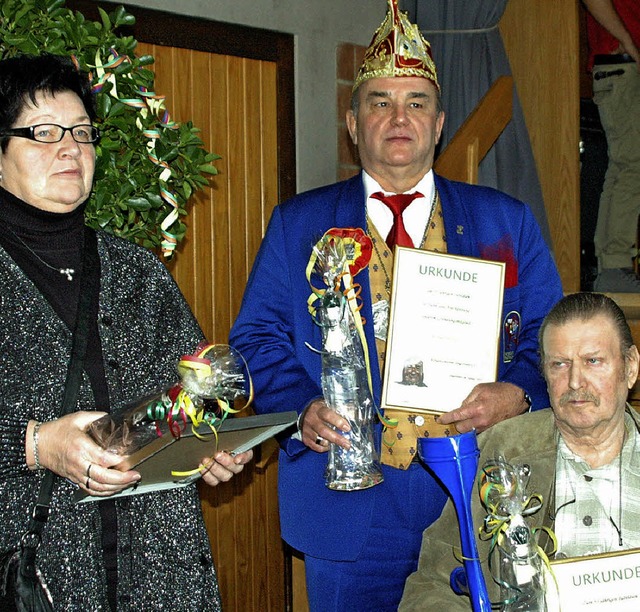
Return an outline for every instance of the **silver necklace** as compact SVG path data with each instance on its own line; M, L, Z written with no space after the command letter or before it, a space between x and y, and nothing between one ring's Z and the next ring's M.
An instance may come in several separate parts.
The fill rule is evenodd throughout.
M21 239L11 228L7 227L10 232L20 243L26 249L39 261L48 268L52 270L56 271L65 276L69 282L73 281L73 276L75 273L75 269L71 268L59 268L51 265L43 259Z

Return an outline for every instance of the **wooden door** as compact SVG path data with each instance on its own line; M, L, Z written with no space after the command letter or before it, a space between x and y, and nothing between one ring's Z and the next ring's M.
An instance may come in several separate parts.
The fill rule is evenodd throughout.
M154 55L155 93L166 96L166 107L175 121L190 120L199 128L206 148L222 156L215 164L220 173L189 204L187 238L179 245L177 255L168 265L210 342L227 343L229 330L238 311L246 281L273 206L295 192L293 36L132 7L136 22L130 33L140 42L137 53ZM253 463L229 483L213 488L200 485L202 507L213 550L225 611L282 611L290 606L290 572L280 536L277 500L277 446L266 444L260 448ZM67 7L80 11L89 19L99 19L96 3L80 0L68 0ZM101 4L108 13L115 5Z
M557 264L565 293L580 290L580 229L579 94L579 36L578 3L574 1L560 2L556 0L509 0L500 26L529 133L540 180Z
M278 199L275 64L269 62L140 43L138 51L155 56L156 92L167 96L167 104L175 121L190 118L201 128L206 147L222 156L216 163L219 173L211 181L211 187L195 196L187 221L187 235L175 259L169 266L210 342L225 343L232 323L238 311L248 273L262 236L266 221ZM214 488L200 486L203 511L214 554L225 610L282 610L284 603L284 566L276 498L277 456L263 448L256 462L230 483Z

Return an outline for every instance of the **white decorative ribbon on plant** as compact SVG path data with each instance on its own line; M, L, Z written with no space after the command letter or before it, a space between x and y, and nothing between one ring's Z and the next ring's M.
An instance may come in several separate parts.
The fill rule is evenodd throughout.
M145 128L141 119L147 119L150 111L163 128L176 129L177 125L172 119L165 107L165 96L158 95L143 88L139 92L140 98L120 98L117 89L117 82L114 71L118 66L125 62L132 63L128 56L119 54L115 49L110 48L111 59L103 63L97 50L95 60L96 77L91 88L94 93L100 92L107 81L113 86L109 92L114 98L129 107L139 109L140 115L135 122L138 127L148 139L147 148L148 158L161 169L159 176L160 182L160 197L171 206L171 210L162 221L160 227L163 238L161 242L161 248L163 255L170 259L177 245L177 237L169 231L172 225L179 219L179 206L175 195L168 187L168 182L172 174L171 168L167 162L159 159L155 152L156 141L160 136L160 130L156 128Z

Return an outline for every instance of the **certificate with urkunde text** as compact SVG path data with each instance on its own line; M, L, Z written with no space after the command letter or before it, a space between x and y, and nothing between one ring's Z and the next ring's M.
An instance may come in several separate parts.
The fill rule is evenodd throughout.
M496 381L504 286L505 263L399 247L395 255L381 407L441 413L457 408L477 383Z
M580 612L638 612L640 608L640 549L632 549L618 553L610 553L552 561L551 568L553 575L552 583L547 588L547 609L551 612L561 611Z

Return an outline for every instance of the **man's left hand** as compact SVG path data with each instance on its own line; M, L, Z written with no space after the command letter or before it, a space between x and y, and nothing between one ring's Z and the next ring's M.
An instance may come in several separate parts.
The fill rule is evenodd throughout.
M503 382L482 383L475 386L459 408L446 413L437 418L438 422L442 424L453 424L461 434L475 429L480 432L499 422L520 414L528 410L528 405L524 398L524 390L514 384Z

